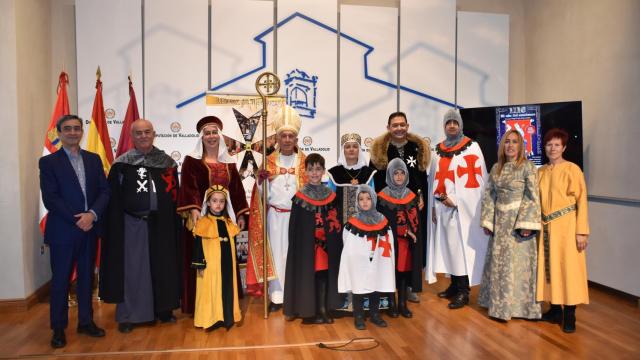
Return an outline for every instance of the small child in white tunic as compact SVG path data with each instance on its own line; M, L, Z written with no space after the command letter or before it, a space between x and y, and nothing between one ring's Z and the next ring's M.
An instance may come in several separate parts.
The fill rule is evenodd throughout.
M363 302L365 296L369 297L370 321L380 327L386 327L387 323L382 318L379 311L380 293L389 293L395 291L395 262L393 234L386 218L376 210L376 195L373 189L367 185L359 185L357 193L357 213L345 224L343 234L343 247L338 278L338 292L343 293L351 292L353 296L353 306L354 322L356 329L361 330L365 329Z

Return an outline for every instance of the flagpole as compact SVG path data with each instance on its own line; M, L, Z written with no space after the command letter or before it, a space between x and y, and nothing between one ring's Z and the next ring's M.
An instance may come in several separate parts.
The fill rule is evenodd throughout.
M262 100L262 160L262 171L266 172L267 156L267 118L268 114L267 97L276 94L280 87L280 80L277 75L271 72L264 72L257 77L255 85L256 89ZM262 209L263 239L262 243L263 247L263 285L264 319L268 319L268 262L267 235L267 182L265 178L262 182Z

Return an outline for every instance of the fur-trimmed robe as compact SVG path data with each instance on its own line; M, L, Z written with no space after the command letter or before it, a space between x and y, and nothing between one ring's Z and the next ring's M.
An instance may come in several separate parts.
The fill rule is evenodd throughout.
M379 170L386 169L387 166L390 160L398 156L397 151L393 150L396 156L391 156L388 152L391 136L388 132L383 135L376 138L370 148L371 158L371 165ZM411 142L416 147L418 156L417 161L418 170L423 172L427 170L430 162L430 158L431 154L430 145L427 141L418 135L411 133L407 134L408 145L411 146ZM382 185L386 182L382 181ZM407 154L405 152L405 159Z

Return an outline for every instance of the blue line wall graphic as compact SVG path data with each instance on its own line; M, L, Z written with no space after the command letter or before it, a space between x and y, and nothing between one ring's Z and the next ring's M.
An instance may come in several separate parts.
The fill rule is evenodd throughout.
M260 66L231 79L220 84L214 86L209 90L214 91L218 91L231 84L258 72L266 67L266 42L262 39L273 31L273 27L271 27L254 37L254 41L261 43L262 60ZM364 78L390 88L396 89L399 85L370 75L368 68L368 56L375 50L372 46L344 33L340 33L340 37L366 49L363 59L364 63ZM296 18L302 19L320 27L332 33L336 34L337 30L329 26L299 12L295 12L275 25L279 28ZM426 93L400 84L399 89L424 98L447 106L454 107L453 103ZM181 108L205 96L206 92L202 92L190 98L177 104L176 108ZM463 107L458 105L459 109Z

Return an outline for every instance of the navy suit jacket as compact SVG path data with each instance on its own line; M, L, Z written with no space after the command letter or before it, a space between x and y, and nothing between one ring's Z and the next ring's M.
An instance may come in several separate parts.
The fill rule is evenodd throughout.
M81 152L85 172L87 205L89 209L85 210L85 199L76 174L67 155L64 150L60 149L54 153L43 157L39 159L40 179L40 186L44 204L48 211L44 239L45 244L53 244L70 243L75 240L88 236L94 238L101 235L101 225L104 213L109 200L110 191L99 156L94 153L83 150ZM98 222L89 232L85 233L76 225L77 219L74 215L87 211L92 209L98 217Z

